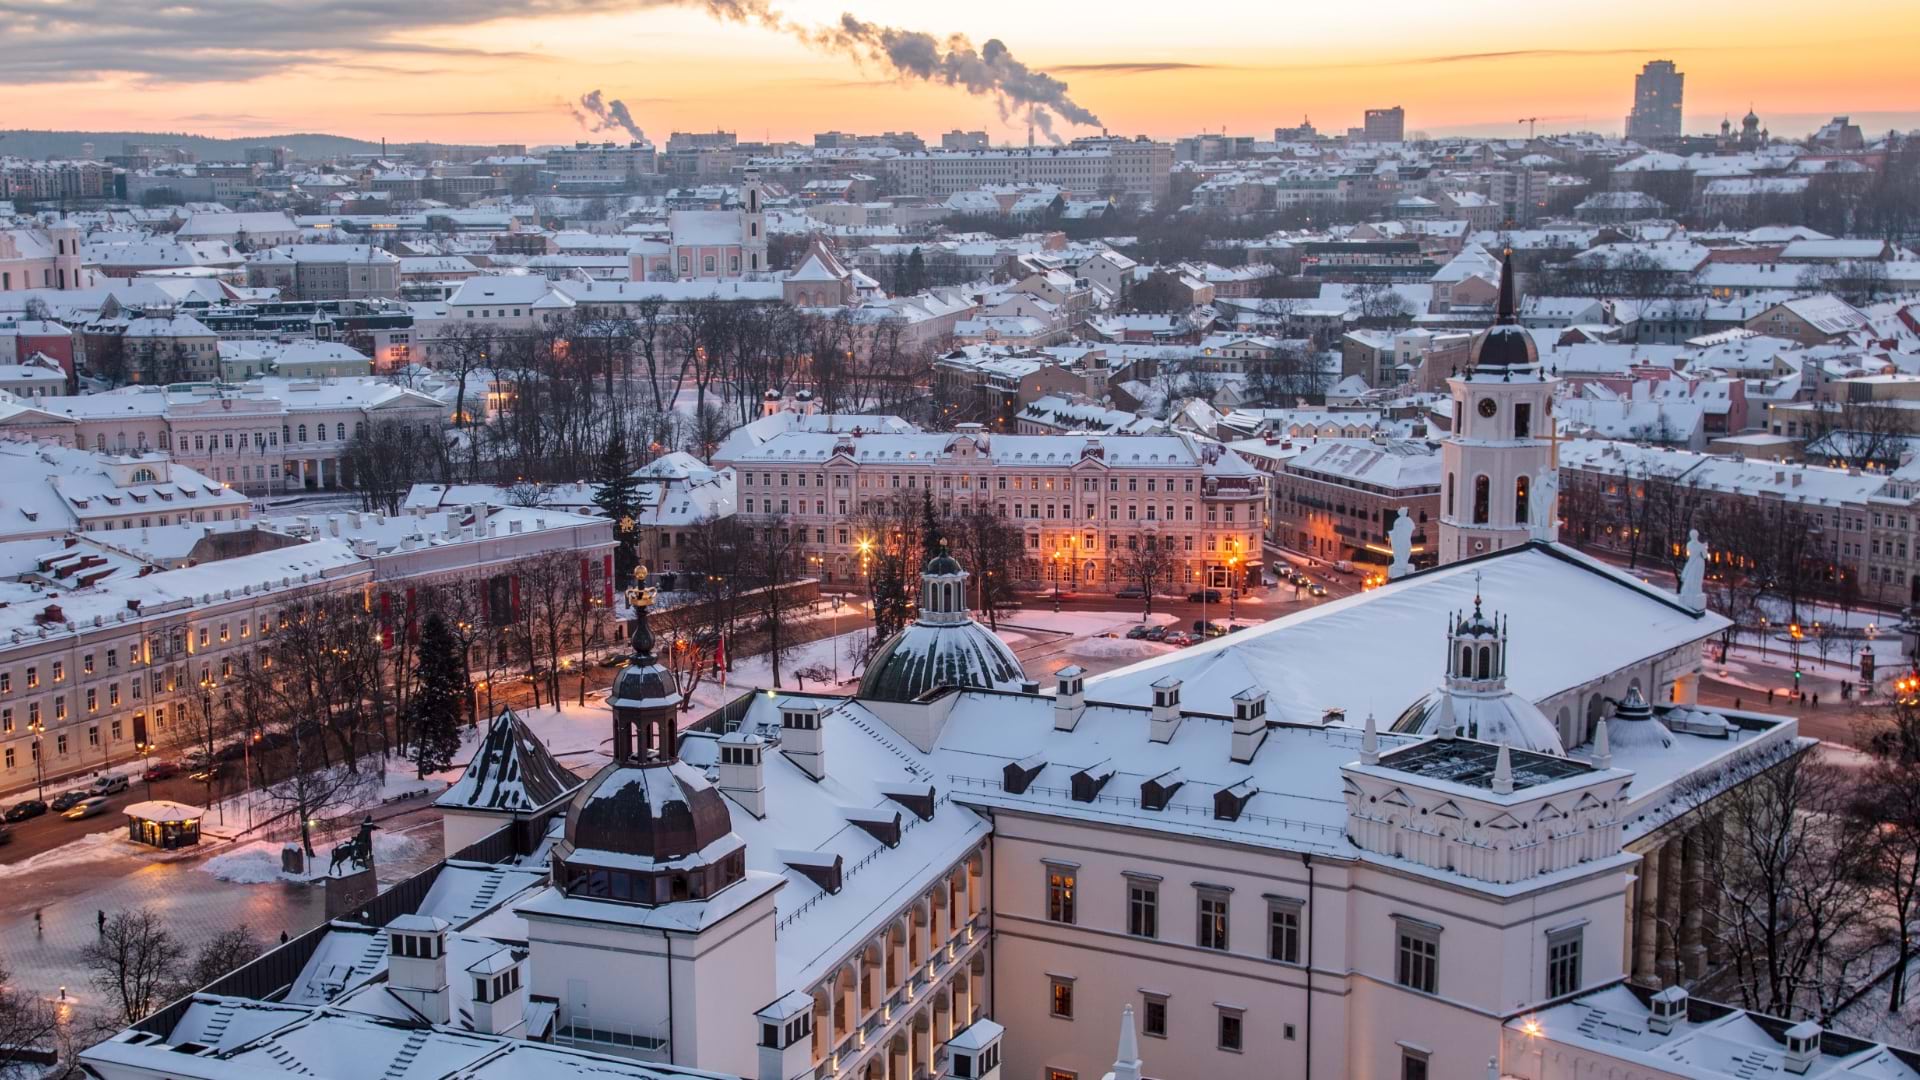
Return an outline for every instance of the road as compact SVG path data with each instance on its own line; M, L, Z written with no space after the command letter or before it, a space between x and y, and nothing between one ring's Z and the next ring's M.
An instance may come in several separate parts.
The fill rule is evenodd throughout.
M13 840L0 848L0 865L18 862L84 836L110 830L126 830L127 824L123 812L128 805L152 799L164 799L202 807L208 802L206 787L182 774L169 779L149 783L135 779L128 790L109 797L108 809L104 812L78 821L69 821L53 810L26 821L6 824ZM85 786L85 780L70 785L48 786L46 792L48 799L73 786ZM30 791L14 795L5 805L9 807L34 795Z

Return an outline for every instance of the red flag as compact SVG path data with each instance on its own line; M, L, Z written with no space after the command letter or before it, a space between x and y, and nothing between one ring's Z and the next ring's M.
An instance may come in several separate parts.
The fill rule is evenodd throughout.
M724 635L721 635L717 642L714 661L716 672L724 672L727 666L725 640Z

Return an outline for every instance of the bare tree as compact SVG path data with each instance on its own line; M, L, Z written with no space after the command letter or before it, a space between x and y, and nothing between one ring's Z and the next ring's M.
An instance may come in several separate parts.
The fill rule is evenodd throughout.
M177 986L181 966L186 958L186 949L173 934L164 918L152 909L144 907L115 913L107 919L98 937L81 948L81 954L93 985L105 998L119 1024L135 1024L166 1002L168 996Z
M41 1054L55 1050L59 1041L60 1025L58 1013L47 1001L14 985L10 971L0 965L0 1074L12 1075L15 1066L41 1064Z
M1138 586L1143 592L1142 605L1143 617L1151 615L1153 598L1156 593L1171 584L1177 571L1177 561L1172 537L1162 537L1150 532L1128 536L1126 549L1114 560L1117 573L1125 580Z

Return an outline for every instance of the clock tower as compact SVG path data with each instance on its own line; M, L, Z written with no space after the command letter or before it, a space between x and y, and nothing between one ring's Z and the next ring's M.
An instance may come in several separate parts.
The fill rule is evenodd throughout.
M1444 564L1520 544L1535 536L1551 537L1557 509L1550 432L1554 379L1543 374L1534 341L1517 319L1511 253L1503 263L1496 323L1475 339L1469 371L1448 380L1452 401L1452 430L1442 449L1444 471L1438 561Z

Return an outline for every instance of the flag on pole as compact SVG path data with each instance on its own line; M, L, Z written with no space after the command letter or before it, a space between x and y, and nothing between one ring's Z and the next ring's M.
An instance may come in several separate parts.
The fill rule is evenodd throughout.
M727 684L726 648L724 633L718 637L714 659L715 667L723 688L723 698L725 693Z

